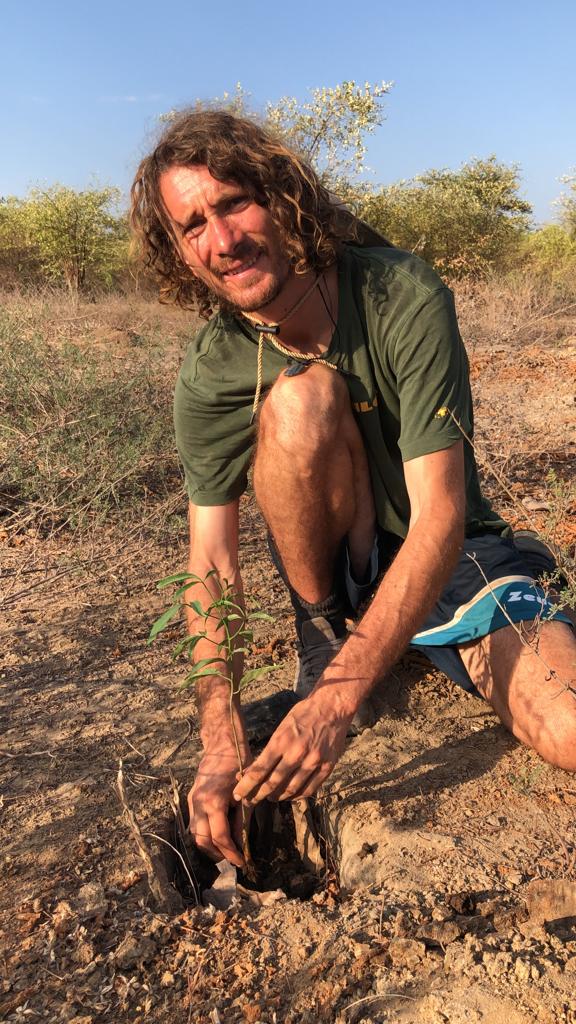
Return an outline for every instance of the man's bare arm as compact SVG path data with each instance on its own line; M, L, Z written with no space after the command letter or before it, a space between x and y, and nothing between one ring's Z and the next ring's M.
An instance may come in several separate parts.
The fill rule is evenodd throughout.
M239 849L241 822L238 812L232 831L229 822L229 812L233 803L231 795L239 771L238 748L244 766L250 762L251 756L240 711L238 695L231 700L231 679L239 681L242 671L242 655L236 653L231 664L222 661L222 674L200 678L195 685L200 721L200 733L204 752L189 798L190 828L198 846L215 859L226 858L241 867L243 862ZM190 504L190 544L189 571L204 582L191 587L186 596L188 601L199 600L205 609L222 594L222 587L231 586L237 602L243 606L243 591L238 565L238 502L223 506L203 507ZM216 644L223 639L223 631L204 621L188 604L186 610L188 632L193 635L206 628L208 636L198 642L194 652L194 661L217 656Z
M277 799L291 799L311 795L329 775L344 748L347 729L358 707L403 651L433 606L455 567L464 537L465 498L462 442L449 448L405 463L405 476L411 504L411 517L408 535L358 627L322 675L309 697L297 705L283 721L264 750L235 788L234 796L256 802L268 796Z

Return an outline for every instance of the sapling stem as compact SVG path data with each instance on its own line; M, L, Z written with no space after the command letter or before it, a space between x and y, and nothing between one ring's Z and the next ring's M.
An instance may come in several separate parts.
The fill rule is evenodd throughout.
M202 619L204 628L187 636L176 645L174 657L186 650L192 654L200 640L209 642L216 650L217 657L198 659L182 685L189 686L203 678L215 675L229 684L229 699L228 704L232 738L238 763L239 775L243 775L245 768L235 718L235 698L248 683L273 670L275 666L264 666L243 673L236 686L234 671L234 658L248 653L253 637L250 621L256 619L273 621L270 616L258 610L249 612L234 599L236 595L228 581L217 576L213 569L203 578L191 573L180 573L162 580L158 584L159 589L174 584L180 584L174 595L175 601L153 624L149 638L149 643L168 625L179 611L182 604L191 609L197 619ZM241 804L242 852L246 866L245 873L250 880L254 881L256 876L255 866L250 851L247 807L242 800ZM200 583L210 599L210 603L205 608L199 600L186 600L189 590ZM215 595L208 582L211 577L215 577L213 582L219 589L219 595ZM222 669L222 661L226 666L226 673Z

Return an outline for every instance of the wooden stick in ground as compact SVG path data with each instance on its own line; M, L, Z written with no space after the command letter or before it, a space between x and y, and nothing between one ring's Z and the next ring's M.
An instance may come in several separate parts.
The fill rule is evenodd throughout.
M146 871L148 883L152 896L159 905L164 907L171 904L170 894L165 892L161 881L157 875L152 858L144 839L140 827L134 814L128 803L125 790L122 761L120 761L116 782L116 789L123 811L126 823L134 840Z

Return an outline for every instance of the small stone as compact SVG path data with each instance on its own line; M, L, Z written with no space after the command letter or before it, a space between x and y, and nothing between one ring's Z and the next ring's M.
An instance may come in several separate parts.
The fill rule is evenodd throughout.
M571 956L565 963L564 967L564 971L570 973L576 973L576 956Z
M441 922L449 919L451 915L449 911L444 907L434 907L431 914L433 920Z
M521 958L517 959L514 967L514 971L516 978L520 981L527 981L530 977L530 964L526 961Z
M393 935L400 938L406 938L412 936L414 929L413 920L409 914L403 911L399 911L396 915L393 921Z
M73 961L82 966L86 966L90 964L94 961L96 954L94 946L92 942L80 940L77 944L75 949L72 954Z
M426 947L424 943L413 939L401 938L396 938L391 940L388 951L391 960L394 966L399 967L404 967L410 969L418 966L426 956Z
M68 901L60 901L56 906L52 915L52 926L56 935L65 935L71 932L76 926L78 922L78 918L71 905Z
M137 964L151 959L155 956L157 949L156 944L150 939L146 937L138 938L129 933L122 941L113 954L113 958L117 965L122 969L127 969Z
M159 945L163 945L167 943L171 936L171 930L167 921L159 917L155 916L144 928L144 933Z
M475 893L464 891L463 892L455 893L450 896L448 900L449 907L457 913L461 915L473 915L476 910L477 899Z
M535 879L525 886L524 893L528 907L530 918L536 923L548 922L576 916L576 883L563 879Z
M82 886L78 892L76 902L78 910L82 919L85 920L94 919L101 920L108 911L108 903L103 886L97 882L89 882Z
M517 886L523 883L523 876L520 871L511 870L507 875L507 880L510 885Z
M487 952L483 954L482 961L487 972L490 977L495 978L505 975L511 967L512 959L509 954L503 951L497 952Z
M417 930L417 937L423 939L433 945L445 947L450 943L455 941L463 934L462 929L456 921L430 921L425 923Z

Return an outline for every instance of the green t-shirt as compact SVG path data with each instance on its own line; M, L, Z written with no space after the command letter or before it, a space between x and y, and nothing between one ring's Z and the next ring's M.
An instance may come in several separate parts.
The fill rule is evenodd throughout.
M474 433L468 362L458 329L452 293L423 261L399 249L345 247L339 259L339 302L337 327L324 358L338 367L348 385L354 413L366 447L378 519L382 528L403 538L407 532L410 512L402 462L449 447L464 436L449 413L453 414L469 437ZM243 317L220 313L195 336L182 365L175 391L175 424L178 449L184 467L190 500L197 505L219 505L231 502L245 491L256 431L250 421L256 385L258 334ZM500 533L506 526L481 495L472 447L465 441L467 509L467 536L493 529ZM265 341L263 364L263 389L269 388L291 361Z

